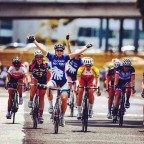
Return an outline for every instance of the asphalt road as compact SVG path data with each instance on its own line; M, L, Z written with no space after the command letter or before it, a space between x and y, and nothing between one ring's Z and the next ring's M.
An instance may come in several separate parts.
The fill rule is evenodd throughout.
M39 124L37 129L32 129L32 120L29 114L30 110L27 106L29 92L24 93L24 105L20 106L19 110L16 114L16 123L12 125L12 120L7 120L5 117L7 105L7 91L2 88L0 90L0 143L13 144L63 144L67 143L72 144L82 144L80 143L87 144L106 144L111 143L109 144L121 143L125 144L129 143L134 144L144 144L144 137L143 114L143 110L144 100L140 96L140 92L130 99L131 106L126 112L124 119L124 123L123 127L119 127L117 122L116 124L112 123L112 120L107 119L106 114L107 116L107 94L104 92L102 92L102 96L99 97L95 96L95 102L94 109L95 113L93 118L89 119L88 132L85 133L81 131L81 121L76 119L76 108L74 117L69 117L69 107L67 110L65 118L66 122L65 127L60 127L58 134L54 134L53 125L50 119L50 115L48 113L48 102L45 96L44 124Z

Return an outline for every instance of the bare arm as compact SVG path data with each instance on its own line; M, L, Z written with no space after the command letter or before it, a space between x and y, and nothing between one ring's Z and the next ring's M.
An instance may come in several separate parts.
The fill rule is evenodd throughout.
M117 85L118 83L119 75L117 74L115 74L115 78L114 85Z
M29 42L33 42L37 47L40 51L41 50L44 55L48 54L47 53L47 52L37 41L34 36L30 35L31 36L27 36L27 38Z
M85 51L86 50L92 47L92 44L87 44L87 45L83 47L83 48L78 51L74 52L70 54L69 55L71 59L78 55L79 55Z
M135 75L132 75L131 78L131 87L135 86Z
M37 47L40 51L41 50L44 55L48 54L47 53L47 51L42 47L41 46L35 39L33 43L37 46Z
M69 38L70 38L70 34L68 33L66 36L66 45L68 50L68 54L71 54L71 47L70 49L71 46Z

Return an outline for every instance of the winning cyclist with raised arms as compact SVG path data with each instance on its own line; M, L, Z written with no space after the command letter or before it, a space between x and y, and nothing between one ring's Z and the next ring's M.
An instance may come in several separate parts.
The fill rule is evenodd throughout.
M77 76L77 71L79 67L83 65L83 60L82 62L81 56L82 54L76 56L75 57L69 60L66 72L67 76L68 83L69 81L73 81L76 82ZM70 37L70 34L67 34L66 37L66 42L69 55L71 52L72 54L71 50L70 39L69 41ZM74 88L75 96L76 94L76 84L75 82ZM71 88L72 87L72 83L69 83L69 87ZM78 51L77 49L76 51Z
M51 63L52 69L52 74L51 79L48 83L48 88L53 88L59 86L63 89L68 89L68 86L66 77L65 72L65 68L66 64L70 58L74 58L75 56L80 54L89 48L92 47L92 44L89 44L85 46L80 50L77 52L72 53L68 55L63 53L65 48L64 45L60 44L56 44L54 47L55 51L55 54L48 52L42 47L41 46L36 40L34 36L29 36L27 37L29 41L34 43L37 47L39 49L43 52L44 56L45 54L47 58L48 58ZM61 94L62 108L61 119L60 123L62 127L63 126L65 125L64 116L67 106L68 91L67 93L67 91L62 91ZM49 97L49 90L48 92L48 97L50 104L50 106L49 111L50 109L52 113L53 107L53 97L51 92Z

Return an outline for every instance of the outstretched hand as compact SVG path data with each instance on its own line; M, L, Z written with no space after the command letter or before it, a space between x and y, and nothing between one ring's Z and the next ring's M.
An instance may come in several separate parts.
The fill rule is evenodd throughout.
M70 35L69 32L66 36L66 40L69 40L70 39Z
M91 48L93 45L90 43L86 45L87 48Z
M28 37L27 35L28 42L30 42L30 43L34 42L35 38L33 35L29 35Z

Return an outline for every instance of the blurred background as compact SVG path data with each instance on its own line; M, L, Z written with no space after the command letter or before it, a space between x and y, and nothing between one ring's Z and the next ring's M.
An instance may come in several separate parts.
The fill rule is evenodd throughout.
M53 52L53 48L55 43L61 43L65 44L65 37L67 33L70 33L71 45L72 52L73 50L78 49L90 42L93 43L93 48L85 52L83 56L89 56L94 58L95 64L100 70L105 69L108 65L112 58L117 58L130 57L136 70L137 77L142 77L144 61L144 24L143 20L144 6L144 0L68 0L70 1L64 0L0 0L0 60L1 74L0 78L3 80L6 74L7 68L11 65L11 61L13 57L17 55L21 57L23 62L31 62L33 58L33 53L35 49L35 45L27 42L26 36L29 34L35 35L37 41L41 43L48 51ZM124 47L128 45L132 47ZM64 52L67 53L67 50Z

